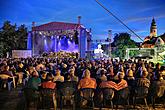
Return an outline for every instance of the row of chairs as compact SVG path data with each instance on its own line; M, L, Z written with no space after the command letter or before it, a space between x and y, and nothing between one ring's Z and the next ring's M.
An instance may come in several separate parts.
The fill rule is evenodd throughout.
M66 106L68 101L69 101L72 106L72 108L73 110L77 107L86 107L83 105L88 105L88 107L94 109L96 103L96 106L99 106L100 109L104 107L109 103L110 103L112 110L114 107L114 103L116 100L116 105L121 104L120 100L121 101L125 108L126 102L129 106L130 94L130 89L128 88L123 89L119 91L115 91L114 89L110 88L108 88L100 89L99 92L96 90L89 88L82 89L79 91L77 91L73 88L67 87L62 89L58 91L57 90L45 89L41 89L40 92L37 92L30 89L26 89L24 90L27 104L29 107L29 102L35 102L35 106L36 104L38 109L39 108L54 108L54 110L58 109L57 108L57 106L58 104L61 110L62 110L65 104ZM148 88L146 87L140 87L136 88L134 93L133 96L133 104L135 109L137 99L142 98L144 101L147 108L148 108L147 98L148 92ZM154 108L155 106L155 99L160 96L153 95L152 98L152 102ZM95 100L95 96L97 96L97 101ZM30 95L35 95L33 96Z
M56 82L56 90L46 89L42 89L38 92L31 90L28 88L24 89L25 96L28 102L34 98L27 99L30 97L34 97L35 101L36 100L36 96L41 98L37 99L38 104L37 105L42 108L47 107L46 105L49 105L45 102L54 102L50 105L53 106L55 108L57 108L57 105L62 109L67 103L69 100L72 107L74 110L79 103L79 107L81 107L82 104L83 106L85 102L90 102L89 105L91 108L95 108L93 107L96 106L100 105L99 107L101 108L106 106L107 102L111 102L110 103L112 110L114 107L114 103L116 103L116 105L121 104L126 105L126 104L130 105L131 102L134 106L134 109L139 98L143 99L146 106L148 107L147 98L149 94L150 89L144 86L142 87L138 87L134 89L133 89L129 87L123 89L119 91L115 91L114 89L110 88L99 88L95 90L96 89L87 88L79 90L77 90L77 82L72 82L68 81L67 83ZM165 100L165 91L160 93L160 90L165 90L164 88L165 86L160 86L153 90L151 94L151 99L153 107L155 107L155 99L159 98L160 97L164 97ZM37 94L35 97L31 95L33 94ZM121 100L125 102L123 103L120 102ZM47 99L52 99L48 101L47 100ZM132 100L130 103L131 98Z

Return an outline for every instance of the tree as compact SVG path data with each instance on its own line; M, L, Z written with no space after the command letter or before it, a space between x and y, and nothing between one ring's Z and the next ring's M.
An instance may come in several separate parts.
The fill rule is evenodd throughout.
M19 42L18 45L17 49L26 49L27 47L26 43L27 45L27 27L26 29L25 25L21 25L20 27L19 25L17 32L16 30L17 37L20 39L16 40Z
M5 57L5 55L8 51L10 53L13 51L11 50L22 49L26 49L26 45L27 33L27 27L26 29L25 25L21 25L21 26L17 28L16 24L13 25L9 22L11 21L5 21L3 25L0 30L0 57Z
M131 39L131 35L127 33L118 33L120 34L116 34L114 38L114 42L113 42L116 48L116 49L112 51L112 55L115 57L124 58L126 54L126 49L129 48L136 48L137 46L136 47L136 42ZM133 54L132 52L131 54Z

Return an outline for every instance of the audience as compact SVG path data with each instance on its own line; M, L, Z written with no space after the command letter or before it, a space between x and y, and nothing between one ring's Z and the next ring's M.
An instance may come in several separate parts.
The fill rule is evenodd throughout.
M28 81L26 85L27 88L31 88L34 90L39 90L40 86L41 88L58 89L57 84L62 82L63 87L71 85L72 82L76 82L76 88L74 83L74 88L78 89L89 88L97 89L100 88L111 88L117 91L128 87L133 93L133 89L137 87L143 87L151 88L155 90L159 86L165 86L165 68L158 63L155 66L154 63L141 60L136 61L134 60L129 60L121 61L110 59L112 60L91 60L91 61L81 58L79 59L63 57L65 58L43 58L11 59L0 59L0 75L6 75L10 78L14 78L14 79L18 77L22 79L28 78ZM21 79L18 83L22 83ZM24 74L26 74L26 77L23 77Z

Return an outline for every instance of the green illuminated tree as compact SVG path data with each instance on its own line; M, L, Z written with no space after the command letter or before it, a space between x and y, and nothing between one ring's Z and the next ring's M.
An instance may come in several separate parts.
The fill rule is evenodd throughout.
M112 55L115 57L124 58L126 54L126 49L129 48L136 48L137 46L135 41L131 39L131 35L127 33L118 33L120 34L116 34L114 38L114 42L113 42L116 48L116 49L112 51ZM135 54L131 52L130 54L134 55L132 54Z

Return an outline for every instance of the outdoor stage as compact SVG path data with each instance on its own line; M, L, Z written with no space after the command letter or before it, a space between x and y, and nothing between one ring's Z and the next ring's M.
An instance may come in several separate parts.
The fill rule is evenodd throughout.
M75 23L56 22L52 22L38 26L35 26L35 23L33 23L32 31L28 33L28 41L27 46L29 50L33 50L32 51L33 56L38 55L40 55L44 53L64 51L67 52L77 52L79 53L81 58L85 58L86 50L87 52L90 48L90 42L89 42L91 38L91 32L87 30L84 26L80 24L80 16L77 24Z

